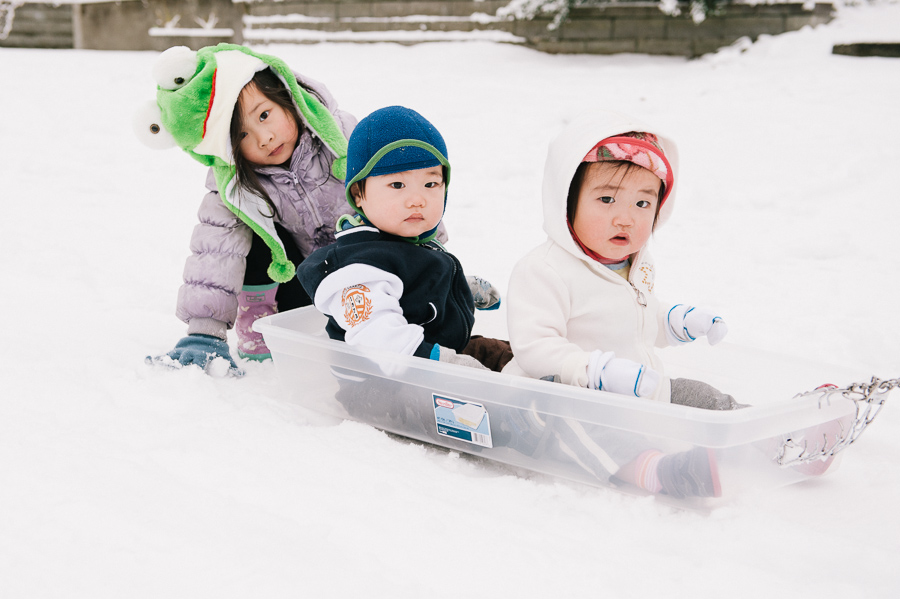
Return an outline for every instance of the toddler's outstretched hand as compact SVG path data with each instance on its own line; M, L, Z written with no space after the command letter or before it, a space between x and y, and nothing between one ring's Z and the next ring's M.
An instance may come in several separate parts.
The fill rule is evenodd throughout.
M666 332L670 344L675 345L690 342L701 336L706 336L710 345L716 345L726 336L728 329L727 325L723 319L711 311L680 304L674 306L669 310L667 319L668 325Z
M148 356L145 361L149 364L160 364L176 368L191 365L196 365L208 372L210 364L215 358L223 358L229 363L228 374L240 377L245 373L237 365L231 356L228 346L225 342L217 337L200 334L191 334L179 340L174 349L165 355L153 357Z
M646 397L652 396L658 387L661 377L656 371L632 360L616 358L614 352L604 352L599 349L591 353L588 365L588 378L590 388L619 394Z
M467 276L466 279L474 300L475 308L481 310L494 310L499 308L501 301L500 293L491 283L477 276Z

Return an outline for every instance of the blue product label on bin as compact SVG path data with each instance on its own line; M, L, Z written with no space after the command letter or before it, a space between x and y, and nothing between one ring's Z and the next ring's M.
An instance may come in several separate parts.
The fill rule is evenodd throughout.
M488 411L480 404L439 395L433 393L433 398L437 432L441 435L471 443L481 446L491 448L492 444Z

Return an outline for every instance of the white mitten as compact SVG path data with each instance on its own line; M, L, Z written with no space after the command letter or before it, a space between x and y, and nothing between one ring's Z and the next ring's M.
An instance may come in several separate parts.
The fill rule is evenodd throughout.
M442 362L460 365L485 370L490 370L473 357L465 354L458 354L455 350L441 346L435 345L430 357L435 360Z
M499 308L501 299L499 291L489 282L477 276L467 276L466 279L473 297L475 308L481 310L493 310Z
M642 397L649 397L653 395L657 388L661 379L660 375L654 370L632 360L615 358L614 352L604 352L597 350L591 353L588 365L588 379L590 388L619 394Z
M701 336L706 336L711 346L720 342L727 335L728 327L724 320L711 311L680 304L674 306L669 310L667 318L668 326L666 330L667 337L671 345L676 345L690 342Z

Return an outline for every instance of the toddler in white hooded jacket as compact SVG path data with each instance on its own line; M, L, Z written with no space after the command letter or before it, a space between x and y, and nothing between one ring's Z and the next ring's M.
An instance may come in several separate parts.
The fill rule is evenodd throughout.
M674 143L637 120L615 112L597 111L571 122L551 144L545 168L543 191L544 228L549 238L519 261L512 273L508 293L508 326L514 358L503 372L539 378L557 375L561 383L709 409L732 409L738 406L732 398L701 382L666 378L654 347L685 344L705 335L711 344L718 343L728 331L724 320L715 313L683 304L662 305L654 293L654 265L646 245L653 230L667 219L673 207L678 154Z
M596 110L571 122L550 145L543 181L543 218L548 239L521 259L513 269L507 294L509 338L514 357L503 373L550 379L567 384L629 396L723 411L740 407L733 398L700 381L667 378L654 348L687 343L705 335L712 345L724 338L728 327L716 313L682 304L663 306L654 293L654 266L646 245L655 227L665 222L673 207L678 161L677 147L671 140L633 118L614 112ZM575 463L595 475L653 492L679 496L717 496L721 493L714 451L700 447L669 455L651 447L641 447L617 429L599 426L586 427L570 418L555 418L552 443L519 443L521 452L543 445L548 456ZM540 438L552 429L536 417L523 416L520 423L510 419L511 439Z

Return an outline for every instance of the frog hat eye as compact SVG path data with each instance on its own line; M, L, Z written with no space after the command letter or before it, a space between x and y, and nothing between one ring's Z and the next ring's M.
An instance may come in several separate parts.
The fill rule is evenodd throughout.
M194 76L198 66L197 53L186 46L174 46L161 53L154 64L152 70L153 77L161 89L173 91L179 89L188 83Z
M176 146L176 142L171 133L162 126L162 115L156 100L150 100L139 107L134 114L132 123L134 132L140 141L152 149L168 149Z

